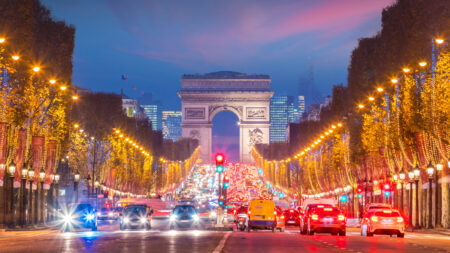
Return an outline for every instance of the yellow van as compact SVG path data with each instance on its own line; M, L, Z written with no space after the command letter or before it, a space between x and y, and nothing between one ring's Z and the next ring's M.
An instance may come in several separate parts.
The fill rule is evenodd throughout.
M249 233L251 229L269 229L275 232L276 230L276 207L274 201L270 200L251 200L248 211L249 219L247 230Z

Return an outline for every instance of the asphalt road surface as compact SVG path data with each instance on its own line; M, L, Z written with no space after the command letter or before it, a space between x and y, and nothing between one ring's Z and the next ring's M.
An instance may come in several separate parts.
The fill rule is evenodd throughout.
M57 231L44 231L4 232L0 233L0 252L23 252L27 253L36 252L104 252L110 253L117 252L235 252L243 253L248 252L264 253L269 252L406 252L418 252L422 253L441 252L450 252L450 236L434 234L414 233L407 233L405 238L393 238L386 236L361 237L358 231L348 231L346 237L332 236L328 234L320 234L312 236L300 235L297 230L292 228L283 233L279 232L274 233L270 231L234 232L226 232L199 230L168 230L164 227L154 228L150 231L120 231L117 224L108 224L99 226L99 231L94 232L81 230L76 232L64 233Z

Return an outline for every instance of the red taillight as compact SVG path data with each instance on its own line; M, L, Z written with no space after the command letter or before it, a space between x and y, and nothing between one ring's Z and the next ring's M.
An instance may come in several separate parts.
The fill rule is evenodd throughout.
M279 218L284 219L286 217L283 215Z
M311 216L312 220L318 220L319 218L320 217L316 214L314 214Z
M293 213L294 211L295 210L290 210L290 213Z
M323 208L325 206L321 205L316 206L319 208Z
M343 215L338 215L338 220L341 221L345 220L345 216Z
M332 211L334 209L330 208L324 208L324 211Z
M397 217L397 222L401 223L405 221L404 220L402 217Z
M372 216L371 219L373 222L378 222L378 217L376 216Z
M274 215L277 215L277 213L278 212L274 211Z

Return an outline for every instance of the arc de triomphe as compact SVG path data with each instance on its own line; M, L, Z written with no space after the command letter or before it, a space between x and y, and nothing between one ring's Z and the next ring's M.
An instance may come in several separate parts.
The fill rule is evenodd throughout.
M183 75L181 81L182 87L178 94L182 101L182 136L194 138L199 140L200 148L200 157L205 164L213 160L211 152L212 146L212 120L217 113L226 110L233 112L239 118L240 136L240 161L246 163L251 162L251 148L254 144L265 143L269 143L270 113L270 99L274 93L270 89L271 76L265 75L250 75L234 72L215 72L202 75Z

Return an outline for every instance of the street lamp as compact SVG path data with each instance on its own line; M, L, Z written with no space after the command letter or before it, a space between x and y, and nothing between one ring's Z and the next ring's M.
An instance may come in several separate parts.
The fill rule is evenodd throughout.
M444 168L444 164L443 163L439 163L437 164L436 164L435 183L436 187L435 188L435 212L435 226L440 226L440 216L441 200L439 196L439 192L441 191L441 186L439 182L439 178Z
M76 169L74 176L74 187L75 199L75 203L78 203L78 184L80 177L79 171L77 170Z
M10 191L10 204L9 209L8 211L10 215L9 216L11 220L10 219L10 224L13 228L15 226L14 209L14 176L16 168L16 165L13 160L8 167L8 172L10 180L10 186L11 184Z
M43 168L41 168L39 172L39 180L40 184L39 191L39 211L40 209L39 221L41 224L44 220L44 201L45 203L44 196L44 184L45 172Z
M26 163L23 164L21 175L22 174L20 191L21 195L20 210L20 226L23 227L25 226L26 222L25 214L26 198L27 193L26 190L26 184L28 171Z
M433 180L434 168L430 161L428 166L427 167L427 172L429 176L429 212L428 228L432 229L431 228L433 227L432 222L432 215L433 217L432 210L432 205L433 207L432 198L432 186Z
M406 176L405 174L405 170L403 167L399 175L401 184L401 192L400 209L402 214L403 214L404 204L404 181Z
M34 169L30 166L28 169L29 188L29 198L28 215L28 219L30 224L33 224L32 214L33 212L33 190L32 186L34 178Z
M409 184L409 217L409 221L412 228L412 213L413 191L412 187L414 178L414 168L410 168L412 169L408 172Z
M59 184L60 176L59 174L55 174L54 177L55 194L55 204L54 208L56 211L57 213L59 206ZM56 215L53 217L56 218Z
M415 217L416 221L415 223L415 227L418 228L420 227L419 220L419 194L418 196L419 188L420 169L417 163L416 166L414 170L415 182L415 186L416 190L415 195Z

